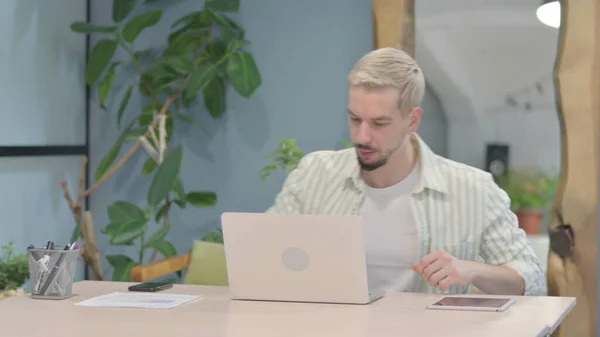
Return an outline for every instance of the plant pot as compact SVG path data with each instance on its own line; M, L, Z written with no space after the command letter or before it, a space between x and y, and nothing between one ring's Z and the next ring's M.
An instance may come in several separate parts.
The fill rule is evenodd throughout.
M517 218L518 216L519 227L523 229L528 235L535 234L539 234L542 226L543 214L539 211L531 209L521 209L516 212Z

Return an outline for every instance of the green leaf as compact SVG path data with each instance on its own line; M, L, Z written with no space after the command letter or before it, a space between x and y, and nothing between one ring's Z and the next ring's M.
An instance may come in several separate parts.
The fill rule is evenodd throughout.
M225 83L223 78L219 77L215 77L203 90L204 99L204 103L211 116L214 118L218 118L222 116L226 109L226 100Z
M72 243L73 243L78 240L81 236L81 226L78 224L77 224L74 229L69 242Z
M245 35L245 31L244 28L239 25L234 21L228 17L226 16L222 16L225 21L227 22L228 26L231 30L231 33L240 40L244 40Z
M105 156L100 163L97 169L95 177L97 182L103 177L113 164L117 157L121 147L121 143L117 142Z
M217 195L213 192L198 191L194 191L187 194L187 201L193 206L202 208L211 207L215 206L217 201Z
M234 53L238 51L239 49L248 44L249 44L249 41L244 40L232 39L227 43L227 53Z
M166 124L166 129L167 135L166 140L167 144L169 143L171 139L174 134L174 122L170 115L167 115Z
M162 16L162 11L158 10L153 10L139 15L135 17L128 22L123 29L123 38L128 42L132 43L137 37L143 29L153 26L159 22Z
M168 152L162 163L158 168L150 187L148 194L148 203L151 207L155 207L160 201L168 196L169 192L173 190L179 175L180 168L182 163L182 155L183 153L181 145Z
M246 98L249 98L261 84L261 76L252 55L247 52L235 52L229 59L226 66L226 74L229 81L237 92L242 96Z
M106 103L110 95L115 78L115 72L116 68L119 64L119 62L113 62L109 68L105 77L99 84L100 105L103 110L106 110Z
M170 206L169 205L165 203L157 212L155 216L155 219L156 223L160 223L161 219L166 215L168 210Z
M210 26L203 28L194 27L198 24L192 24L184 27L175 32L170 34L168 38L169 45L163 55L180 56L194 56L194 53L205 44L207 38L210 34Z
M209 12L205 11L199 10L201 11L195 11L184 16L179 18L176 22L172 24L171 28L173 29L182 26L186 26L186 28L206 28L210 27L212 19Z
M187 203L184 201L177 199L175 199L174 202L176 204L182 209L184 209L186 207Z
M186 87L183 92L184 105L188 106L196 97L199 91L204 89L205 86L216 76L217 70L216 66L211 64L201 64L190 76L188 83Z
M219 243L223 244L224 243L223 234L221 229L217 229L219 230L212 231L206 234L200 241L207 242Z
M144 246L144 249L151 247L156 243L163 240L166 236L168 233L170 229L170 225L167 224L162 226L156 231L153 234L147 241Z
M140 115L138 118L140 127L146 127L146 128L151 124L154 119L155 109L159 111L160 107L154 107L153 103L151 101L149 104L145 106Z
M121 122L124 112L125 111L131 97L133 88L135 86L131 85L130 85L124 95L120 104L118 112L118 128L120 128Z
M117 143L121 143L121 144L127 141L127 138L131 138L130 135L137 131L133 127L136 121L137 120L133 120L128 123L124 130L119 137L117 141ZM140 130L142 135L144 131ZM128 139L129 140L131 140L132 139Z
M178 77L178 73L167 65L162 59L158 59L147 67L144 72L145 75L151 78L172 77Z
M193 23L196 17L199 16L202 11L195 11L193 12L185 15L176 20L171 26L171 29L174 29L180 26L187 26Z
M148 220L143 210L131 203L126 201L117 201L108 207L108 214L110 221L109 225L102 229L103 233L109 236L111 244L120 245L129 245L133 244L133 241L142 235Z
M245 33L244 29L232 20L225 16L210 10L210 13L213 18L215 22L219 27L221 32L222 37L226 42L232 39L236 39L243 40Z
M110 243L114 245L133 245L133 241L141 236L144 232L147 221L133 221L129 222L120 224L119 230L112 234L110 238Z
M117 41L109 39L102 39L95 44L90 54L86 72L86 80L89 85L93 85L98 79L102 74L110 62L114 55L117 47Z
M169 257L174 256L178 253L175 247L168 241L164 240L160 240L153 243L151 247L155 249L159 252L165 257Z
M145 177L149 177L156 168L157 166L156 161L153 159L155 158L149 157L144 164L142 172Z
M149 91L146 80L147 81L151 80L145 75L144 74L140 75L141 76L138 89L141 95L145 97L148 97L152 95L152 92Z
M113 0L113 8L112 18L114 22L120 22L128 16L132 12L136 5L137 0Z
M125 201L117 201L108 207L108 215L111 223L123 223L133 221L147 221L144 211L132 203Z
M136 60L141 61L142 61L147 57L151 55L154 51L154 49L152 48L148 48L143 50L134 52L134 56Z
M127 130L125 133L124 131L121 142L123 143L124 142L133 140L137 140L143 135L144 135L147 130L147 127L141 127L139 128ZM135 123L135 120L131 121Z
M174 190L177 195L178 199L183 202L186 202L187 198L186 193L185 195L184 187L182 183L180 178L178 178L175 185Z
M99 26L95 25L85 22L79 21L72 23L70 27L73 32L89 34L92 33L115 33L117 30L117 26Z
M155 92L160 90L165 87L169 86L180 80L181 75L163 61L159 60L151 64L145 71L143 75L143 86L149 85Z
M239 12L240 8L240 0L206 0L205 3L205 7L216 11L227 12Z
M169 57L164 61L166 65L170 67L176 71L181 74L186 74L192 72L194 69L194 65L191 61L184 57Z
M114 269L112 279L114 281L122 282L126 282L131 280L131 270L137 265L132 259L127 256L123 255L107 255L106 258L111 265Z
M227 45L224 41L220 40L214 40L206 45L204 52L208 57L207 59L207 63L219 64L226 55L227 51Z

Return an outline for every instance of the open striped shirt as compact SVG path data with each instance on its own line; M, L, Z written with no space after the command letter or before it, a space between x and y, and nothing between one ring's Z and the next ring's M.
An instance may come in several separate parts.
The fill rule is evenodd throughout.
M510 266L525 279L525 295L546 295L547 291L545 273L524 232L518 226L517 216L510 210L510 198L495 182L488 172L446 159L433 153L418 135L414 134L413 140L417 146L420 178L412 194L412 205L420 240L420 258L440 248L461 260L482 261L489 264ZM291 214L358 215L364 195L365 182L360 178L360 170L355 149L351 148L338 151L315 151L304 156L296 169L289 174L275 200L274 204L267 212ZM449 294L468 293L472 286L453 286L444 291L436 287L430 287L416 272L412 291Z

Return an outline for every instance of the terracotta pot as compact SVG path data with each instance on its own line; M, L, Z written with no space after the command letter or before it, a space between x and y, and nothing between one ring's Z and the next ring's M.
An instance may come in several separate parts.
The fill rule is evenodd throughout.
M523 229L527 234L539 234L541 227L543 218L543 214L539 211L531 209L521 209L516 212L518 219L519 223L519 227Z

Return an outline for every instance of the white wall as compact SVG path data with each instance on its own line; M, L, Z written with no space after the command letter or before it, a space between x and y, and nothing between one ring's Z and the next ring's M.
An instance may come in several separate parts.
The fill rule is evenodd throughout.
M448 158L481 168L485 167L485 148L487 143L502 143L510 145L510 167L537 166L557 173L560 167L560 128L557 113L551 110L533 110L529 112L521 112L509 111L481 114L479 119L468 118L460 119L455 118L448 126Z
M448 154L447 142L448 136L448 127L446 118L446 114L437 95L431 87L427 86L422 105L423 115L418 131L419 135L436 154L446 157Z
M416 36L416 58L423 69L430 85L435 91L446 114L447 124L447 148L448 158L480 168L485 167L486 143L507 143L510 147L510 163L512 167L537 165L550 170L558 170L560 159L560 139L559 122L556 110L552 74L556 51L558 34L556 29L545 26L536 19L535 12L540 0L503 1L487 0L457 0L448 5L445 0L420 0L416 5L415 14ZM507 104L507 97L511 97L520 104L516 107ZM532 111L525 111L524 102L531 102ZM536 90L540 83L544 90Z

